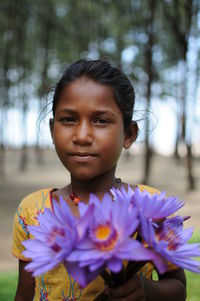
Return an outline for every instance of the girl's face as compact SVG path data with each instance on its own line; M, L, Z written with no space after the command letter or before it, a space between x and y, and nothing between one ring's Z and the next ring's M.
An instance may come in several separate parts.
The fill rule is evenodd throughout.
M105 173L114 171L121 152L123 147L127 148L131 145L135 138L134 133L130 134L130 130L127 134L124 130L122 113L115 101L112 90L108 87L97 83L85 77L81 77L73 82L64 89L58 101L55 112L55 117L51 124L51 132L53 141L58 155L61 161L71 174L72 177L81 180L89 180Z

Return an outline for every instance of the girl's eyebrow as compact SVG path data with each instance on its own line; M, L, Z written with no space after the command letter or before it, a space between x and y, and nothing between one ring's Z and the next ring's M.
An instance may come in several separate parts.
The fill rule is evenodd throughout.
M114 117L116 117L116 113L115 115L112 111L108 110L97 110L93 112L94 115L98 115L99 116L107 114L112 115Z
M104 109L106 110L96 110L92 112L92 115L97 115L99 116L107 114L114 116L112 117L117 117L116 113L115 115L111 110ZM61 113L66 113L77 114L78 112L77 110L68 108L65 108L61 109L57 112L58 114Z
M76 113L76 110L64 108L57 111L59 112L56 113Z

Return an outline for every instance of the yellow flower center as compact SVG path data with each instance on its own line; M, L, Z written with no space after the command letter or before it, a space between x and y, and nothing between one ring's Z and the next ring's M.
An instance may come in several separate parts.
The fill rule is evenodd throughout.
M105 225L99 225L99 226L96 230L96 235L97 239L102 240L104 240L108 238L111 231L110 227Z
M97 248L102 251L110 251L113 249L114 249L118 239L118 235L117 231L111 228L109 224L105 225L98 225L98 226L95 230L95 236L98 241L95 242Z

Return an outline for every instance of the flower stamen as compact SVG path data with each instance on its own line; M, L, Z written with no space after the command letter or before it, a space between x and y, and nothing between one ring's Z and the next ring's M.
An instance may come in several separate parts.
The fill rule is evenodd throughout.
M108 238L111 232L111 230L109 226L107 225L99 225L97 229L96 230L96 238L99 240L104 240Z
M105 225L100 224L95 227L91 233L91 237L94 242L96 247L98 250L106 252L106 251L110 251L115 248L118 238L118 234L116 230L109 224L103 224Z
M168 230L169 232L164 233L164 231L158 232L156 233L156 237L157 241L159 241L163 240L167 242L168 244L168 250L173 250L173 251L177 249L181 244L181 240L178 234L174 231L171 229Z
M62 236L63 238L65 234L63 229L59 228L55 226L54 226L49 234L47 238L48 241L47 242L50 247L56 252L59 252L61 248L60 247L56 242L56 240L55 242L57 236Z

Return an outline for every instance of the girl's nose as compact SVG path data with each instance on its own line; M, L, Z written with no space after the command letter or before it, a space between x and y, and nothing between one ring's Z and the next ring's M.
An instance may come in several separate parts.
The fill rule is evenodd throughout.
M75 144L83 145L88 145L92 144L93 140L92 130L91 125L86 122L81 122L76 128L73 136L72 141Z

